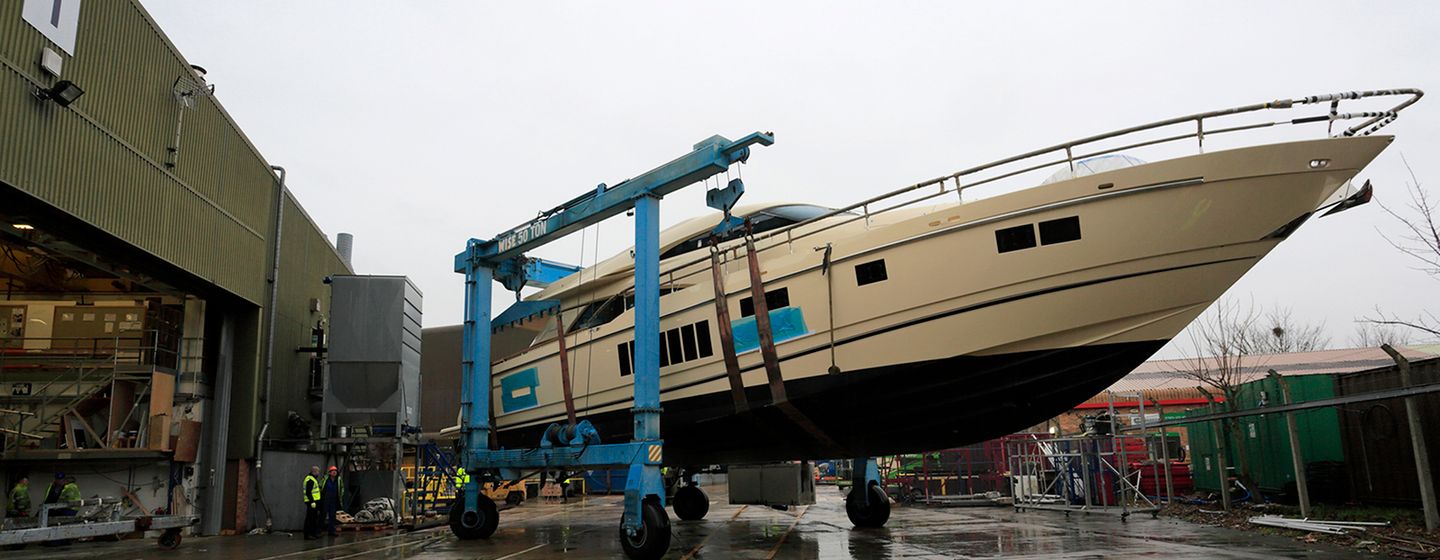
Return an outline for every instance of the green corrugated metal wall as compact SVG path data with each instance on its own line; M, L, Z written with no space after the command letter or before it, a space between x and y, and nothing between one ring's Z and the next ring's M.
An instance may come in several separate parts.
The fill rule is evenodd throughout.
M82 3L74 57L63 52L21 18L23 0L0 0L0 181L34 196L71 215L220 288L253 306L267 306L276 185L270 167L214 98L203 98L185 114L176 167L165 166L182 108L172 93L176 79L191 76L188 64L138 3L132 0L91 0ZM309 344L310 329L319 317L309 311L312 297L328 305L328 289L321 281L325 275L348 272L325 236L290 197L286 202L281 251L271 423L283 423L289 409L308 415L308 358L293 351ZM261 424L258 399L264 355L265 313L252 310L241 310L242 323L236 347L229 454L233 457L250 456ZM48 46L64 58L62 77L82 87L86 93L68 108L34 98L32 90L58 81L39 69L40 50Z
M1250 475L1261 490L1273 493L1285 491L1287 484L1294 482L1294 471L1284 414L1267 414L1239 418L1238 433L1232 434L1226 459L1230 467L1238 471L1240 462L1240 445L1244 446L1250 467ZM1343 461L1344 455L1338 413L1333 407L1297 413L1297 425L1304 462L1309 463L1319 461ZM1190 425L1189 429L1193 472L1197 488L1214 491L1220 488L1213 433L1209 423ZM1285 376L1295 403L1335 397L1334 377L1330 375ZM1258 409L1263 391L1266 402L1272 406L1281 404L1281 392L1275 381L1267 378L1244 384L1237 389L1237 400L1240 409ZM1190 410L1189 416L1207 415L1207 409Z
M164 166L181 108L171 91L177 77L189 75L188 64L176 53L139 6L131 1L94 1L82 3L75 57L66 55L21 18L22 1L0 2L0 140L0 180L35 196L135 246L195 274L252 303L261 303L266 279L254 273L253 263L266 260L274 182L266 165L213 99L202 99L185 117L178 164L172 171ZM48 87L55 80L42 72L37 61L46 45L60 53L64 61L62 76L83 88L86 93L67 109L30 95L37 85Z
M341 273L338 257L327 239L312 234L315 228L293 197L287 197L284 213L284 228L281 261L282 278L277 297L275 373L272 383L272 422L283 422L287 411L292 410L308 416L309 354L296 353L296 348L310 346L311 329L319 318L329 316L329 302L328 287L322 282L326 276ZM320 314L309 312L312 298L319 300Z

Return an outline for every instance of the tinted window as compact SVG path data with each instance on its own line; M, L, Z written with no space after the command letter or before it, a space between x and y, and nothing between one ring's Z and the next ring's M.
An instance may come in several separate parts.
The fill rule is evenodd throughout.
M765 297L766 305L769 310L773 310L789 306L788 292L788 288L782 288L780 289L766 292ZM741 316L746 317L755 315L755 311L753 302L753 298L746 297L740 301Z
M1039 222L1039 230L1041 243L1046 245L1078 240L1081 238L1080 225L1078 215L1061 219Z
M659 367L666 367L683 363L713 355L708 321L701 321L660 332L659 341ZM633 340L617 345L617 356L621 376L633 375L635 354L635 345Z
M1001 253L1030 248L1036 246L1036 239L1033 223L1025 225L1002 229L995 231L997 249Z
M857 265L855 269L857 285L861 286L886 280L888 276L885 265L885 261L883 259Z
M572 325L565 332L571 332L582 329L597 327L605 324L616 318L628 308L625 304L625 298L618 296L613 296L607 300L594 302L586 306ZM633 298L629 304L633 306Z
M708 325L708 321L700 321L696 326L696 331L697 343L699 351L699 357L710 357L713 353L711 342L710 333Z
M628 376L632 374L632 362L634 350L633 347L633 342L625 342L617 345L617 351L621 376Z
M818 206L797 204L770 208L751 215L753 233L760 233L791 225L832 212L833 209ZM679 244L666 251L660 256L661 260L706 247L711 233L706 231ZM743 228L733 228L720 237L720 243L741 237L744 233Z
M769 209L764 212L786 218L794 222L799 222L818 217L828 213L834 212L834 209L811 205L796 204L798 205L792 205L780 206ZM846 215L854 215L847 212Z
M618 295L612 296L606 300L593 302L584 307L579 316L567 329L567 333L577 330L601 326L613 320L625 311L634 307L634 293L627 293L622 297ZM659 290L662 297L686 287L661 286Z

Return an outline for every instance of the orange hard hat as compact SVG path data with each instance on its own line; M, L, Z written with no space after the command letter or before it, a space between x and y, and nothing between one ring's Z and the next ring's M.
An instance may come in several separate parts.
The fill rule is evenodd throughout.
M338 468L335 466L330 466L328 470L331 472L338 472Z

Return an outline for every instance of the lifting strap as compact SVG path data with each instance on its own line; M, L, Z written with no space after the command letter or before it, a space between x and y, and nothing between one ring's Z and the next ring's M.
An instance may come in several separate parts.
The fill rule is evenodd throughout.
M749 405L738 363L724 284L724 279L719 260L718 239L713 236L709 239L710 249L710 258L716 305L717 323L722 354L725 364L735 408L737 414L742 414L749 411Z
M745 239L749 274L751 282L751 293L759 343L772 397L772 403L780 409L785 416L812 436L821 444L832 450L840 450L839 445L830 438L810 419L789 400L786 392L784 379L781 374L771 328L768 305L765 299L765 292L751 230L751 223L747 218Z
M745 236L748 270L751 283L751 294L760 349L773 401L777 405L788 400L783 379L778 362L778 356L774 346L773 336L763 282L753 239L749 231L750 223L747 219Z
M560 367L566 412L569 425L573 427L577 424L577 420L568 360L568 354L565 339L565 324L563 320L563 314L557 309L556 315L557 333Z

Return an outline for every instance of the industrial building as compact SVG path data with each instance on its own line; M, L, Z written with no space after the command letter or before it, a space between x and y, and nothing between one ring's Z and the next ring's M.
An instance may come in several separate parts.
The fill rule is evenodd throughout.
M54 21L31 15L32 2L0 2L0 312L0 430L3 434L2 468L7 479L29 474L34 503L40 503L48 478L60 470L76 478L84 495L129 496L146 510L198 515L201 534L246 530L263 523L267 506L278 512L274 491L256 502L256 480L274 479L291 502L297 473L257 469L263 448L304 448L320 428L320 342L330 316L327 276L349 274L352 268L285 185L285 170L263 157L220 103L224 85L207 83L204 70L181 54L137 1L54 2Z

